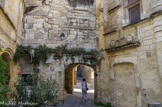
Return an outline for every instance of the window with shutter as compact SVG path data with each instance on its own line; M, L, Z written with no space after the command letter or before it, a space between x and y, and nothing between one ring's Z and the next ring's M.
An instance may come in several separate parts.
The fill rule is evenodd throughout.
M141 6L137 5L131 8L129 8L129 15L130 23L134 23L140 20L140 7Z

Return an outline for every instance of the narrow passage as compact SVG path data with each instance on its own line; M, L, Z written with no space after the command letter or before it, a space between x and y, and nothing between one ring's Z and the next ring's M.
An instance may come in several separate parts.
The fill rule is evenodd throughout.
M87 102L83 102L82 99L81 83L82 82L81 78L79 79L78 80L78 81L74 88L74 94L72 95L67 95L64 101L64 104L59 104L58 107L96 107L98 106L95 106L94 101L94 91L93 84L88 83L88 88L89 88L87 96Z

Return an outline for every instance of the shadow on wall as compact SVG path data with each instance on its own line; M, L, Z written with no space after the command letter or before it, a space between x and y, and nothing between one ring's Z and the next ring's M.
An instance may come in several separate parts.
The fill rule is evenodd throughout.
M89 6L94 4L94 0L67 0L70 6L74 7L79 6Z

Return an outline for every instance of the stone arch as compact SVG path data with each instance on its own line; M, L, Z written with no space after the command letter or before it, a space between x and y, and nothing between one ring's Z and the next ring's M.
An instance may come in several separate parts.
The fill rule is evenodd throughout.
M9 86L10 82L11 74L12 70L11 72L12 68L12 64L11 63L12 59L11 55L7 52L3 52L1 55L3 60L7 63L7 69L8 70L4 71L4 73L8 78L8 83L7 83Z
M7 53L11 59L12 61L14 54L14 53L12 49L8 48L4 49L4 50L0 55L5 54L3 53Z
M10 86L14 86L13 85L16 81L17 76L17 72L19 71L18 67L15 63L14 65L13 59L14 55L14 50L13 50L10 48L6 48L2 50L2 54L1 52L0 54L2 57L2 59L6 61L8 66L8 68L6 72L7 72L9 78L9 82L8 83L9 87L13 88Z
M74 92L73 88L74 90L74 83L73 78L74 80L73 72L74 68L80 65L84 65L89 67L93 69L94 72L96 72L95 67L92 65L85 63L74 63L67 65L65 71L64 76L65 74L64 81L65 79L64 85L64 89L68 92L66 93L73 94L73 90ZM94 77L94 84L95 86L95 81L96 81ZM96 94L95 92L94 94Z
M95 72L96 70L95 71L96 67L96 61L94 59L96 58L91 55L83 55L85 56L81 55L77 56L78 55L74 56L73 55L73 60L70 58L67 60L66 61L67 57L65 54L63 57L63 60L62 60L64 63L65 68L66 68L70 65L75 64L81 64L86 65L94 69Z

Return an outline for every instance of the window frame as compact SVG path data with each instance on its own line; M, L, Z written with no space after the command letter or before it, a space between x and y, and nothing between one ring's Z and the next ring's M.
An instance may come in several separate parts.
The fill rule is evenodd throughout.
M140 3L137 4L133 6L128 8L129 20L129 24L135 23L139 21L141 18L141 14ZM131 9L133 9L135 7L138 6L139 14L139 18L140 16L139 20L138 20L134 22L131 21ZM129 1L130 0L128 0L128 1Z
M141 8L142 10L141 4L142 0L134 0L134 1L130 3L130 0L124 0L125 4L124 2L125 6L124 7L125 13L124 12L125 16L124 14L125 17L125 21L123 25L124 26L135 23L139 22L141 19L142 13L141 15L142 11ZM139 5L139 11L140 19L137 21L131 22L131 20L130 15L131 17L130 13L130 9L131 9L136 6Z

